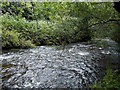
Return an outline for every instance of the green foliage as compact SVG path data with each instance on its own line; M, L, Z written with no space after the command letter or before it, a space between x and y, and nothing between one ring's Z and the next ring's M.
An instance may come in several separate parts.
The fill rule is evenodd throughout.
M9 13L11 15L19 15L26 18L27 19L34 19L34 17L33 13L34 15L32 7L32 3L28 2L2 2L2 11L5 15L5 13Z
M32 41L27 40L27 41L23 38L18 38L20 37L20 33L19 33L14 30L11 31L7 30L3 30L2 33L2 45L3 49L6 48L6 49L9 48L26 48L34 46L31 42Z
M93 3L87 2L83 3L79 2L2 2L2 7L1 7L3 16L2 14L0 17L0 22L1 26L0 31L0 39L2 36L2 45L3 49L14 48L26 48L31 47L35 45L42 45L46 44L50 45L53 44L58 45L62 45L74 42L84 41L88 41L92 39L109 37L116 41L120 43L120 34L119 36L120 31L119 29L120 23L118 22L113 22L102 24L95 25L92 27L87 27L90 25L94 23L113 18L120 18L120 14L117 13L112 6L112 3L99 3L95 2ZM92 88L106 88L104 89L111 88L120 88L120 83L119 85L120 80L120 76L115 73L111 70L108 70L103 80L97 83L97 82L93 85L89 87ZM106 44L107 46L106 42L102 41L98 43L101 44L99 43Z
M52 44L57 44L57 45L61 44L65 44L73 42L86 41L96 38L100 38L111 37L115 40L119 42L120 38L119 40L119 34L118 37L114 36L115 37L110 36L112 32L113 33L119 32L115 23L106 24L102 24L96 25L92 27L86 28L87 27L93 23L98 22L102 20L106 20L112 18L118 18L119 14L112 8L112 3L93 3L85 2L87 3L75 2L2 2L2 11L3 15L1 17L0 15L1 22L0 20L2 30L9 31L6 33L10 33L8 32L16 30L15 33L19 33L18 38L24 38L25 41L30 40L33 44L37 45Z
M89 33L86 33L86 30L80 32L78 31L80 31L80 27L84 27L83 26L82 22L79 21L82 21L81 18L69 17L70 16L65 17L64 16L62 20L60 21L62 22L49 22L41 20L37 21L28 21L24 18L18 17L20 16L16 17L18 16L15 17L7 15L4 15L0 17L1 21L0 22L2 25L2 27L1 27L3 30L6 29L5 31L9 30L11 31L16 30L17 33L21 33L19 35L20 38L24 38L25 40L29 40L35 44L37 45L50 44L57 44L57 45L61 44L65 44L73 42L76 42L81 40L81 42L84 36L89 36ZM79 32L80 33L78 35L74 34L77 32ZM80 24L81 22L81 26L79 26ZM5 32L8 33L10 32Z
M93 89L97 88L95 89L99 88L108 89L113 88L120 89L120 82L119 84L120 80L120 75L114 71L110 69L108 70L107 70L106 74L101 81L97 82L96 82L88 88L95 88Z
M118 42L120 45L120 22L115 22L117 23L113 23L112 27L113 26L112 28L114 28L111 32L111 33L110 37L114 40Z

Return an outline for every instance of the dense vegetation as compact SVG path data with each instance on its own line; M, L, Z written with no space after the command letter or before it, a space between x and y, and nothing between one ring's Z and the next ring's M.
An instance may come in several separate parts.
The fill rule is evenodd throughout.
M119 33L120 33L119 29L119 25L120 23L115 19L119 19L120 15L113 7L113 3L93 3L67 2L3 2L2 5L2 14L0 17L1 21L0 22L2 26L1 25L2 37L2 45L3 49L12 48L24 48L33 46L38 45L51 44L55 44L57 45L70 43L75 42L88 41L92 39L109 37L115 40L120 43L120 38ZM99 24L93 24L97 22ZM106 23L107 19L109 21ZM111 20L109 19L113 19L113 21Z

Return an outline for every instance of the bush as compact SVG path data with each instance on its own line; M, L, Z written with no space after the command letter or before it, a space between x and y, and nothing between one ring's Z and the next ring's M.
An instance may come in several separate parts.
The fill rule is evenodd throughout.
M63 20L59 21L61 22L56 21L52 22L52 21L50 22L41 20L37 21L36 20L30 21L29 21L24 18L18 17L20 16L15 16L15 17L7 15L4 15L0 17L1 21L0 22L2 26L2 30L4 30L5 34L7 37L3 36L6 39L2 39L5 40L3 44L5 46L10 45L10 47L15 46L13 47L20 46L19 44L21 39L19 41L19 38L23 38L23 41L27 41L31 42L36 45L55 44L55 45L66 44L74 42L83 41L87 38L86 37L90 36L89 30L81 30L81 27L83 27L82 20L83 19L72 17L63 17ZM12 37L10 38L8 38L8 36L9 35ZM12 36L13 37L15 38L13 40ZM21 45L24 46L25 44ZM13 43L10 43L11 42Z
M2 45L3 49L14 48L25 48L35 46L31 43L32 42L28 40L27 42L24 38L20 38L20 33L19 33L14 30L11 31L7 30L3 30L2 35Z

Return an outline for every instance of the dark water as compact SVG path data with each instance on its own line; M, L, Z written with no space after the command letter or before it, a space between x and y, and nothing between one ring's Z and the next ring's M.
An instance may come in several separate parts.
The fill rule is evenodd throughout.
M118 69L120 64L119 60L120 54L116 51L116 47L114 48L109 46L108 48L103 48L97 47L94 45L75 43L76 44L71 44L64 47L65 48L61 47L53 46L55 47L47 46L38 46L34 48L24 50L24 49L19 50L15 51L4 52L0 57L0 58L2 62L1 73L2 81L1 85L4 86L14 88L82 88L86 87L91 84L95 81L99 80L104 75L104 71L108 68Z

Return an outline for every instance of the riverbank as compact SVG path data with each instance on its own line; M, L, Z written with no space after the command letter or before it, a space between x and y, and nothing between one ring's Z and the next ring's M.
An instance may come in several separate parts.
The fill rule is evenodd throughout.
M29 21L24 18L22 18L18 16L3 15L1 16L0 17L1 21L0 22L2 25L1 29L2 45L3 49L20 48L26 48L41 45L63 45L75 42L85 41L83 42L90 40L90 35L89 30L88 32L86 28L84 31L80 32L79 31L79 26L74 25L77 24L81 22L80 19L81 18L69 17L63 17L63 20L59 21L61 22L53 21L49 21L41 20L37 21L33 20L34 21ZM72 23L71 21L72 19ZM78 32L80 33L77 33Z
M92 39L99 38L105 38L106 36L115 40L118 42L119 42L119 36L115 37L117 32L113 31L105 31L106 35L105 37L103 34L104 33L99 33L99 31L95 31L92 29L86 28L88 29L84 29L84 27L86 27L88 26L80 27L84 25L79 24L84 22L80 19L82 18L76 17L64 16L59 22L55 21L35 20L29 21L24 18L23 18L19 16L13 16L5 14L0 16L1 21L0 22L1 23L0 36L2 39L2 48L5 49L25 48L28 48L36 46L45 45L64 45L77 42L88 42L92 40ZM108 33L115 33L115 35L111 35ZM82 29L83 28L83 31Z

